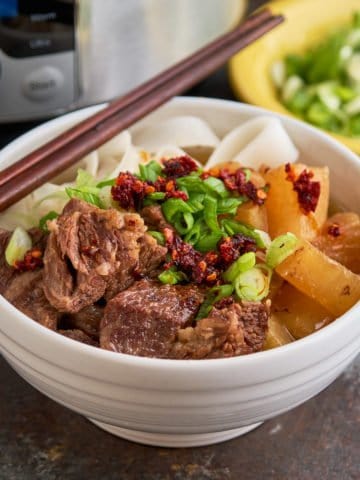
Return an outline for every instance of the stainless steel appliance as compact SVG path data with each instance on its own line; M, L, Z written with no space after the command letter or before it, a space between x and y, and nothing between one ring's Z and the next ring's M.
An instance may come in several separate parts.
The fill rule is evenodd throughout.
M87 105L107 100L124 93L197 49L234 26L242 18L246 5L246 0L0 0L0 122L17 121L51 116Z

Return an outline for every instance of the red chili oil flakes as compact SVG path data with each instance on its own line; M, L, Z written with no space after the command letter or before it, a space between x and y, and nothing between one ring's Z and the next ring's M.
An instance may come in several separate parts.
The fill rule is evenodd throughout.
M115 185L112 187L111 192L112 198L116 201L125 209L139 209L146 194L151 192L147 183L139 179L129 172L121 172L117 177Z
M311 180L314 176L314 172L304 169L297 177L292 165L288 163L285 165L286 179L293 183L293 190L297 192L299 206L305 215L307 215L311 212L315 212L319 200L321 187L320 186L320 182Z
M339 224L334 222L329 226L327 230L328 234L334 237L337 237L341 235L340 227Z
M256 252L256 244L255 240L251 238L241 234L235 234L234 236L225 238L219 242L218 247L222 261L226 267L232 263L241 255L248 252Z
M189 175L192 172L197 171L198 167L194 160L185 154L184 156L177 157L162 161L164 166L163 170L163 174L168 178L172 178L173 179Z
M257 188L254 183L247 179L245 171L241 168L238 169L233 172L226 168L218 169L216 167L202 174L203 179L207 178L211 176L221 179L224 183L227 189L231 191L236 192L247 197L256 204L260 205L264 204L267 196L266 192L266 188Z
M217 285L222 283L222 274L232 262L244 253L256 250L256 245L253 240L240 234L230 237L219 242L219 251L210 251L204 254L199 252L191 245L185 242L170 228L165 228L163 232L168 250L172 260L165 267L169 268L174 265L180 270L184 272L193 282L210 286Z
M184 192L180 190L177 189L176 181L173 179L168 180L162 177L159 177L157 181L153 184L154 190L156 192L162 192L166 193L166 195L165 199L172 198L179 198L185 201L188 200L188 195Z
M220 310L228 307L232 305L235 301L233 296L229 296L222 299L215 303L214 302L213 308L216 308Z
M160 177L154 182L142 181L130 172L121 172L117 178L114 186L112 187L111 192L112 198L119 203L122 208L140 210L142 206L145 196L157 192L162 192L166 194L164 199L173 198L179 198L185 201L189 198L186 193L178 190L175 180Z
M26 252L23 260L19 260L15 262L14 267L17 270L21 272L32 271L43 266L43 252L38 248L34 247Z

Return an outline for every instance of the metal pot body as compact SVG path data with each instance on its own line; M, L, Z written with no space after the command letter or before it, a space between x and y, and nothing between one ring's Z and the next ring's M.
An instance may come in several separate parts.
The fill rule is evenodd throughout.
M35 0L31 2L8 0L0 0L0 122L16 121L47 117L113 98L122 94L195 51L218 36L234 27L241 19L248 3L244 0L80 0Z

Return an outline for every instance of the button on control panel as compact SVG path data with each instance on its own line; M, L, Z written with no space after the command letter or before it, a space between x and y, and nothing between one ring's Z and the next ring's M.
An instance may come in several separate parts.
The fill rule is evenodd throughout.
M45 101L55 97L60 92L64 85L64 76L59 69L49 66L43 66L26 75L22 87L22 91L27 98L34 101Z

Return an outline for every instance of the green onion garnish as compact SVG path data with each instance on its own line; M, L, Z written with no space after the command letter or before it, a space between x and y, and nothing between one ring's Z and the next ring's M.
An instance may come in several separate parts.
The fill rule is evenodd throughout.
M186 203L182 199L176 198L171 198L167 200L162 204L162 210L167 221L172 223L176 220L179 213L185 213L187 212L192 213L192 208Z
M48 231L47 225L47 221L50 220L56 219L59 215L58 213L54 211L50 211L39 220L39 228L42 230L46 232Z
M164 235L160 232L156 231L148 231L147 233L151 235L154 239L155 238L160 245L165 245L165 239Z
M196 250L200 251L201 253L205 253L212 250L215 250L219 241L223 238L223 235L221 231L219 232L215 232L204 234L198 241L194 246Z
M225 284L225 285L216 286L210 289L207 293L206 297L199 310L195 320L199 320L207 317L210 312L212 308L213 304L233 294L234 288L232 285Z
M162 173L162 169L161 165L157 162L153 160L147 164L140 164L139 167L140 172L139 177L141 180L146 181L155 182L161 174Z
M206 191L210 194L217 196L221 198L228 198L230 195L230 193L223 182L223 181L215 177L210 177L206 178L208 179L203 180L203 184L205 185Z
M160 275L159 273L158 278L162 283L167 284L173 285L183 281L187 281L187 276L182 272L178 271L175 267L172 267L167 270L164 270Z
M236 261L232 263L230 267L224 272L223 277L225 281L229 282L233 282L240 274L245 272L249 270L255 266L256 262L256 256L254 252L247 252L239 257Z
M263 264L258 265L238 275L234 282L235 291L239 299L247 301L260 301L268 295L272 273L272 269Z
M212 232L217 232L217 233L221 231L219 225L217 218L217 202L213 197L207 196L204 199L204 218L205 222Z
M98 188L97 190L95 186L93 189L94 191L88 191L93 187L89 187L75 188L68 187L64 189L69 198L78 198L85 201L86 202L94 205L100 208L104 207L103 206L102 203L98 194ZM94 194L95 189L97 193L95 193Z
M101 189L108 186L112 186L115 185L116 179L117 178L113 178L111 179L105 180L98 183L96 185L97 188Z
M32 240L29 234L21 227L16 227L11 236L5 251L5 257L6 261L10 266L14 266L17 261L23 260L26 252L32 248Z
M288 232L275 238L271 243L267 251L266 256L266 264L271 268L275 268L281 263L296 250L296 248L298 241L297 237L293 233Z

